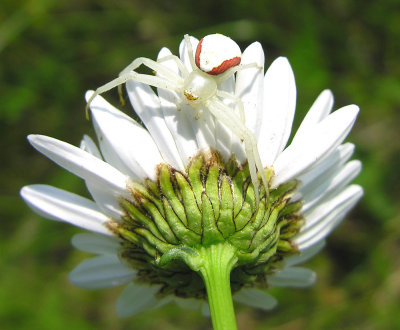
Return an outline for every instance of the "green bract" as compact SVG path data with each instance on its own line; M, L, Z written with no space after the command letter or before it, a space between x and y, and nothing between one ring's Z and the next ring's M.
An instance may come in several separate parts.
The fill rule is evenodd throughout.
M206 298L206 293L202 278L196 273L204 263L203 250L215 245L223 245L231 251L233 256L229 262L232 267L231 278L232 293L244 286L266 286L268 282L268 275L279 269L281 260L286 256L297 252L297 246L290 240L300 229L304 220L300 213L302 202L291 202L290 198L297 185L297 181L291 181L265 193L264 187L260 184L260 202L257 208L255 201L254 187L251 181L247 165L241 167L233 157L225 165L218 152L213 152L201 153L192 158L186 173L177 170L166 164L159 164L157 179L154 181L147 179L144 184L131 183L130 190L132 198L121 200L121 205L126 213L123 222L109 221L108 226L122 241L121 257L137 271L136 281L141 283L161 284L160 295L173 294L179 297ZM265 174L270 183L274 171L266 169Z

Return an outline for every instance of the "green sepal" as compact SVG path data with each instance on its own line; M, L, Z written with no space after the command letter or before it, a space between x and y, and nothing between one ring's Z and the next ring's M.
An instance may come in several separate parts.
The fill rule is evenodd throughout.
M278 246L278 244L275 239L275 244L270 244L267 249L263 249L265 250L259 254L256 264L260 264L263 265L269 261L276 253ZM271 241L274 241L274 237L273 238L272 236Z
M261 253L265 250L267 250L275 244L279 237L279 231L275 231L270 235L268 235L262 243L262 244L256 246L252 251L248 253L241 251L240 250L238 254L239 264L251 263L255 263L259 257Z
M191 186L185 177L180 173L176 171L175 176L179 188L181 191L184 207L187 215L188 227L196 233L200 235L202 231L201 226L201 217L202 219L200 208L199 210L199 205L196 200L195 195L193 191L193 186Z
M176 195L171 179L170 167L166 165L162 166L161 167L159 175L160 179L160 189L162 193L169 201L175 213L179 218L181 222L187 225L187 221L184 207L182 205L180 202L179 196Z
M295 252L297 251L297 247L293 246L293 244L285 240L280 240L278 243L278 248L280 251L289 252Z
M239 171L243 171L243 169L238 162L234 156L231 156L227 162L225 168L225 170L227 175L232 178L236 176Z
M245 189L246 194L243 203L239 212L236 216L235 219L236 231L240 231L241 230L253 219L255 208L255 200L254 187L251 185L246 184L244 189Z
M303 205L303 202L301 201L297 201L299 202L290 203L286 204L284 208L282 210L280 214L280 216L283 216L295 214L299 212L300 212L301 209Z
M277 231L277 227L276 229L278 217L280 210L277 206L272 212L269 217L267 222L258 230L254 237L252 241L252 245L256 247L264 243L267 237L268 237L273 233Z
M209 167L205 186L205 190L208 197L212 205L214 213L215 218L218 219L219 217L220 206L219 189L219 176L220 168L217 164L213 164L213 165Z
M135 232L123 225L114 221L108 221L106 225L108 229L112 232L117 236L130 243L136 246L140 246L141 242L141 239Z
M220 210L219 217L217 221L217 225L223 236L226 238L230 236L235 233L234 214L234 208L233 210L234 202L231 186L227 176L223 176L221 184L221 195Z
M277 188L270 190L269 198L272 203L279 199L286 198L287 198L287 194L295 190L298 184L298 181L294 180L292 180L277 187Z
M150 201L159 209L163 208L161 206L159 195L160 196L158 185L154 182L149 179L145 179L145 186L131 181L128 186L128 188L130 191L136 204L141 206L145 202Z
M240 249L246 251L246 250L250 251L251 247L251 243L253 239L255 234L258 230L265 217L269 216L265 211L265 203L260 203L257 213L254 220L249 221L243 229L233 234L228 240L235 246L240 247Z
M190 183L191 181L193 192L197 201L197 205L201 205L202 199L203 185L202 178L204 175L203 170L204 172L204 157L203 155L199 155L198 157L193 158L189 166L188 175Z
M224 238L220 231L219 231L216 223L216 219L212 204L206 193L202 193L202 225L203 229L202 238L202 244L206 246L211 244L215 244L219 242L224 242Z
M235 219L242 208L243 202L244 197L246 192L244 189L245 188L246 174L242 171L238 171L232 180L232 187L234 199L234 215ZM236 230L238 228L236 224L235 225Z
M152 232L154 236L163 241L166 241L161 233L153 221L144 215L135 205L130 202L126 200L121 200L122 207L126 210L128 215L129 215L129 218L133 220L133 222L143 226Z
M142 203L143 208L147 211L149 215L151 220L155 223L162 235L168 243L174 244L178 244L179 242L178 240L172 231L170 226L166 220L165 213L163 207L161 207L161 210L152 203L152 202L147 201Z
M163 197L162 200L167 221L176 237L180 240L179 241L190 246L200 243L201 239L201 235L197 234L184 225L180 219L174 211L175 211L170 203L171 201L165 197Z
M136 198L139 196L139 198L143 198L143 197L147 199L152 199L152 195L151 195L146 187L134 181L130 181L128 185L128 189L129 189L133 197Z
M181 260L191 268L197 270L200 265L201 261L201 257L199 253L194 249L184 246L179 246L181 247L176 247L169 250L156 260L157 265L161 267L165 267L173 260Z
M156 254L155 250L159 250L161 253L165 253L169 251L170 249L174 247L174 245L169 244L162 241L158 239L148 230L144 228L136 228L135 231L137 234L145 238L145 239L151 246L154 250L154 257Z
M290 239L295 235L299 233L304 224L304 221L302 216L294 216L294 214L291 218L287 219L287 225L282 228L281 231L281 236L280 234L281 239L285 239L289 240Z
M146 180L145 178L145 185L148 191L153 194L154 198L153 196L152 200L158 200L160 197L160 192L158 184L154 181L147 178Z

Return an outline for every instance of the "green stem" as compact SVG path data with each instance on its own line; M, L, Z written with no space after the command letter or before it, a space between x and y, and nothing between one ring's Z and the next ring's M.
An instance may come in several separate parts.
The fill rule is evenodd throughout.
M212 245L208 247L202 247L200 253L202 262L199 271L204 281L207 293L208 300L213 328L215 330L235 330L237 329L230 284L230 273L237 260L234 249L229 243L219 243L221 244Z

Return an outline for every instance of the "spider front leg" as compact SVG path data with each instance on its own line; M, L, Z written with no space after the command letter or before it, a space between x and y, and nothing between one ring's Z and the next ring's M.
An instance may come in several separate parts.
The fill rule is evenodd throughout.
M257 208L259 203L259 183L257 173L258 172L262 180L266 195L266 199L268 202L269 191L268 184L259 154L256 140L254 136L236 114L232 113L232 110L218 99L217 97L214 97L207 101L205 105L208 109L219 121L225 125L238 137L243 141L247 158L251 178L254 188Z
M144 74L140 74L133 71L125 74L98 88L94 92L87 102L86 109L86 115L88 118L88 112L90 104L96 96L101 94L111 89L121 85L125 83L129 80L133 80L139 82L152 86L165 89L175 90L179 90L180 86L169 80L162 78L154 76Z
M241 99L230 93L224 91L218 90L217 92L217 96L218 96L234 100L236 103L238 107L241 121L245 124L245 116L243 103Z
M248 64L242 64L235 66L232 67L217 76L216 76L218 84L222 83L223 82L229 78L237 72L243 70L251 68L256 68L260 70L263 70L263 67L258 65L257 63L250 63Z
M164 66L157 61L142 57L139 57L133 61L126 67L120 72L119 77L121 77L133 71L142 65L146 66L151 69L155 72L160 74L162 77L171 81L177 81L181 82L182 78L177 73L165 66ZM118 91L120 99L121 104L123 105L125 104L122 91L122 85L118 85ZM181 69L180 65L177 66ZM157 87L157 86L151 85Z
M185 79L189 74L189 72L186 67L182 61L178 56L174 55L167 55L157 60L158 63L167 62L165 61L173 60L182 74Z
M193 54L193 49L192 44L190 38L191 37L187 34L185 34L184 37L185 42L190 64L193 71L198 69L197 65L196 67L195 60Z
M123 70L119 77L96 89L95 91L88 101L86 107L86 116L88 119L88 112L90 104L95 97L113 88L118 87L125 83L129 80L132 80L149 85L154 87L178 91L183 83L183 79L181 77L171 70L154 61L147 59L143 58L139 58L133 62L127 68ZM141 74L134 71L124 72L134 66L136 68L142 64L144 64L152 69L160 69L159 72L161 72L166 78L149 75L145 74Z
M165 66L156 61L147 58L141 57L139 57L133 61L126 67L120 72L119 76L123 76L125 74L135 70L136 69L142 65L146 66L154 71L159 73L163 76L166 77L171 80L175 80L182 79L177 73Z

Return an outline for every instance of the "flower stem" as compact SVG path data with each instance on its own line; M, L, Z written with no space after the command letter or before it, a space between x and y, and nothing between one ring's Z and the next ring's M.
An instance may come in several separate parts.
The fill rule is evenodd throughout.
M203 247L200 251L202 263L199 269L199 271L204 281L207 293L213 328L215 330L233 330L237 329L230 284L230 273L237 260L234 249L229 243L219 243L221 244L211 245L207 247Z

